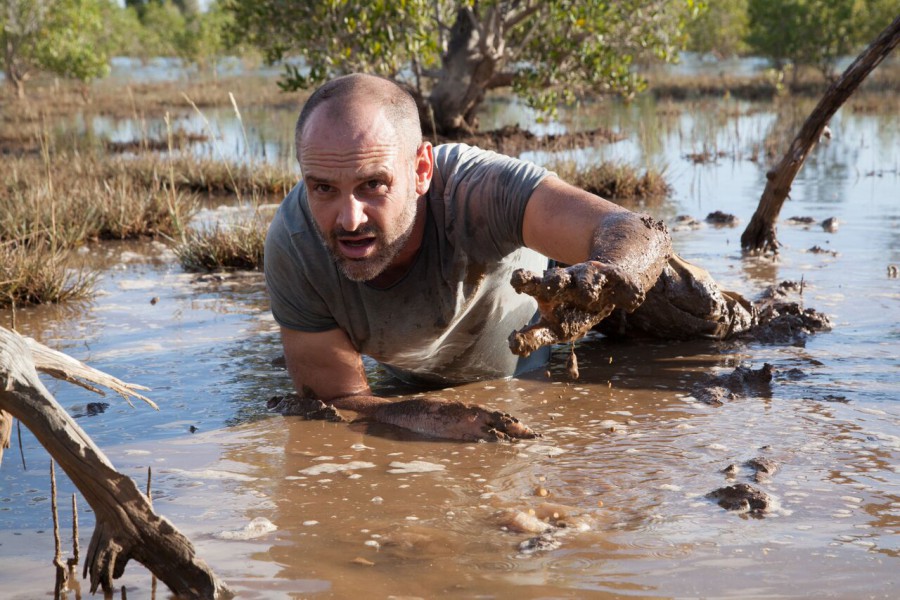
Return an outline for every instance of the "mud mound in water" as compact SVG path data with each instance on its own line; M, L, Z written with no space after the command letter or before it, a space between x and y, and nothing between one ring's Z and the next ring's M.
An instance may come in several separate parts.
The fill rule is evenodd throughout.
M700 401L710 405L717 406L722 405L724 400L735 400L748 395L771 396L772 365L765 363L761 368L754 370L747 367L737 367L730 373L717 376L710 376L693 386L691 394Z
M757 310L757 324L739 336L744 339L750 339L769 344L779 344L802 345L810 334L823 331L830 331L833 327L832 319L812 308L804 308L801 304L804 282L784 281L777 285L771 286L765 290L754 304Z

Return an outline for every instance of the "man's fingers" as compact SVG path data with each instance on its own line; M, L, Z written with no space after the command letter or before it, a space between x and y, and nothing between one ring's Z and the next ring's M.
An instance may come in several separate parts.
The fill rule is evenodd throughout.
M508 414L497 411L493 411L490 416L489 426L488 433L492 433L500 439L532 439L540 436L526 425L522 423L516 418Z
M529 355L534 351L541 347L554 344L560 341L556 332L551 328L546 325L543 318L539 323L526 327L519 331L513 331L508 338L508 343L511 351L516 355L525 357Z

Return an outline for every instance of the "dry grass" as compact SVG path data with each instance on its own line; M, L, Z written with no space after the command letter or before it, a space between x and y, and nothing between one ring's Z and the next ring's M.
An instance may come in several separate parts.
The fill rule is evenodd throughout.
M81 269L74 270L69 267L69 262L65 251L52 249L46 238L29 243L7 242L0 243L0 308L60 302L88 297L92 292L97 275Z
M136 168L135 161L103 160L93 156L78 153L41 157L29 156L7 160L0 178L0 240L26 240L39 237L47 238L54 247L67 248L91 239L125 239L145 235L178 234L197 207L197 197L172 187L173 173L161 162L150 167Z
M646 203L662 200L670 194L671 188L665 179L663 172L652 169L648 169L642 173L637 169L629 165L613 162L607 162L584 169L578 169L573 162L553 164L549 168L554 171L564 180L587 191L607 199L619 201L628 200Z
M264 247L267 225L258 215L229 224L218 224L208 229L190 229L185 238L174 250L184 270L190 272L199 272L236 269L243 270L258 270L262 268Z

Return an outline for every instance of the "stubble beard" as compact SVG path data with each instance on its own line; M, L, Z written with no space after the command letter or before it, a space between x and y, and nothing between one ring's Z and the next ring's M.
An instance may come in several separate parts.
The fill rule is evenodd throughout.
M332 259L346 278L355 282L365 282L376 278L386 270L405 246L413 232L416 214L416 200L414 196L406 203L404 211L394 226L387 233L375 225L366 225L353 232L348 232L341 228L334 229L326 236L316 225L316 229L323 240ZM340 252L338 238L347 235L374 235L376 248L372 255L359 259L348 258Z

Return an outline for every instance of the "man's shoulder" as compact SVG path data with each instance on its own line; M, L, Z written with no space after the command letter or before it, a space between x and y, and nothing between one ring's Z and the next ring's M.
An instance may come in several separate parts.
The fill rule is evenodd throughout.
M269 234L283 236L289 238L298 233L302 233L307 230L309 225L305 209L305 187L302 180L296 184L284 198L276 211L269 229Z

